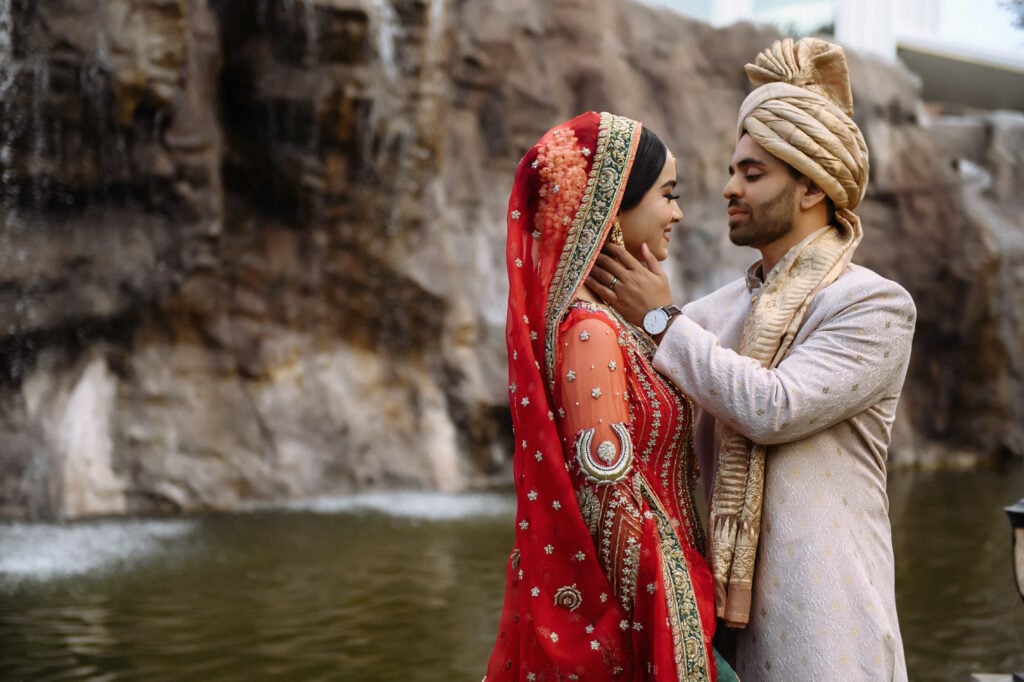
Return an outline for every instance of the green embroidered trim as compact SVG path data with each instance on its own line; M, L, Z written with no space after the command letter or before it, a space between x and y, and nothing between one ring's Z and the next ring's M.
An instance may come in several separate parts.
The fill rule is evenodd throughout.
M545 361L549 385L553 383L558 326L600 251L602 240L612 222L626 184L628 174L639 139L640 125L631 119L606 113L601 114L600 129L594 159L583 198L570 227L550 288L546 311L546 332Z
M641 489L650 506L658 532L662 551L662 565L664 588L673 640L675 659L680 682L698 679L705 680L709 678L709 662L704 644L702 624L687 564L678 539L664 510L646 481L642 480Z

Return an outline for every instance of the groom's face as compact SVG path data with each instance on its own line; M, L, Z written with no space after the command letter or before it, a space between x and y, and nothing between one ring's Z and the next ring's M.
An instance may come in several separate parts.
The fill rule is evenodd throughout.
M730 178L723 191L727 206L730 241L737 245L761 248L784 237L792 231L798 205L797 200L800 188L787 165L767 152L748 135L743 135L737 145L729 169Z

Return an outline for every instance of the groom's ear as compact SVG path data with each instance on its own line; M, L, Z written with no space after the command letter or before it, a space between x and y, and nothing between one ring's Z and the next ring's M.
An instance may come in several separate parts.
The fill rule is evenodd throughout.
M805 211L810 210L827 199L827 194L814 182L805 176L799 182L801 190L799 194L799 198L800 208Z

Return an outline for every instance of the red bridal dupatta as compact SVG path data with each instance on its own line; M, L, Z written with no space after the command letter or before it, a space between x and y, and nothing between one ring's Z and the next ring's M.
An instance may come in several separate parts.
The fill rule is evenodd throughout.
M576 298L613 224L638 144L641 124L612 114L589 112L550 130L526 154L518 167L508 210L507 264L510 289L506 332L509 367L509 390L515 439L514 476L517 497L516 542L507 566L506 591L497 640L484 679L488 682L511 680L715 680L713 589L709 568L680 523L659 500L657 475L640 474L628 433L618 431L620 447L605 439L592 456L562 434L566 411L553 396L566 400L555 373L565 374L562 352L568 353L569 326L575 318L598 326L572 327L572 339L590 340L589 330L607 329L586 348L610 342L613 353L633 343L633 337L596 305L582 306ZM615 506L627 497L636 503L629 521L628 547L619 552L597 526L619 523ZM595 498L613 489L618 497L605 496L602 514L594 514ZM610 578L607 557L618 552L622 558ZM620 413L636 416L618 397ZM638 375L621 366L615 377ZM620 575L632 576L635 585L623 585Z

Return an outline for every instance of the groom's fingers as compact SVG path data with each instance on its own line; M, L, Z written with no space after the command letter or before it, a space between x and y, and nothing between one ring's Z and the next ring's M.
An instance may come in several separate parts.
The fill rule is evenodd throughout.
M606 269L595 263L590 272L587 278L586 283L590 285L595 283L606 289L613 289L615 285L621 280L613 271Z
M643 265L627 251L625 247L608 242L602 248L602 255L609 257L618 263L624 270L632 270Z
M599 279L594 275L593 272L585 279L586 286L599 295L603 299L607 301L614 298L614 290L609 288ZM610 277L606 278L610 281Z
M622 278L630 269L624 266L621 262L612 256L601 252L598 256L592 269L592 273L596 271L599 275L607 275L601 278L603 282L611 281L612 276Z

